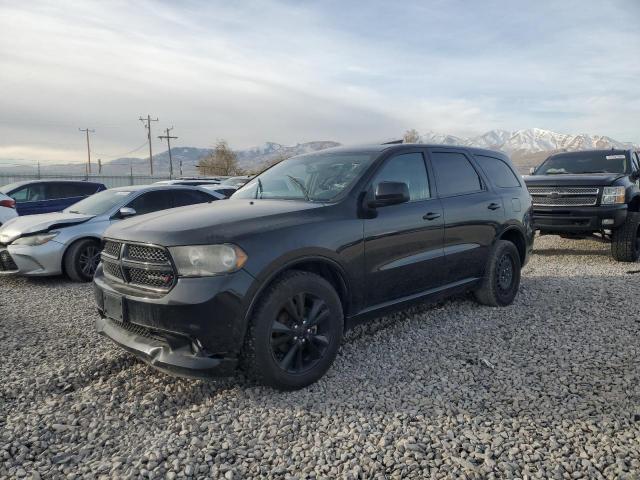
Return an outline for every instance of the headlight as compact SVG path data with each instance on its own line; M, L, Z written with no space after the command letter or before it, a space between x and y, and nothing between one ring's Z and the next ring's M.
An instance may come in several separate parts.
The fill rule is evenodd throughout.
M48 233L27 236L16 239L11 245L20 245L33 246L42 245L48 242L57 236L60 232L52 232Z
M604 187L603 192L602 200L602 204L625 204L625 186L616 186L614 187Z
M248 258L244 251L235 245L225 244L219 245L184 246L176 247L170 247L169 249L180 276L194 277L201 276L210 276L223 273L227 273L235 271L241 268L246 262Z

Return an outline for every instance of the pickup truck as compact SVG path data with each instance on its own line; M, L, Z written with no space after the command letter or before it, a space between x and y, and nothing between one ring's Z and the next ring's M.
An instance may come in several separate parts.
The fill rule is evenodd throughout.
M524 178L533 202L533 216L534 228L542 234L555 234L571 238L582 238L595 234L611 240L612 255L617 261L636 262L640 256L640 158L637 151L612 149L557 153L549 157L540 166L531 169L531 175Z

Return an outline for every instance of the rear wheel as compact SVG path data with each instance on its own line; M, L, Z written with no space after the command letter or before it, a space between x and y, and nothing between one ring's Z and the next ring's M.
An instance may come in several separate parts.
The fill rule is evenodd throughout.
M479 303L490 306L506 306L512 303L516 296L519 288L521 273L521 263L518 251L514 244L508 241L502 240L498 240L495 244L488 259L484 277L479 288L474 292L475 296Z
M618 261L625 262L636 262L640 257L640 213L634 212L628 212L627 217L624 224L612 231L612 238L611 249L613 258Z
M79 282L88 282L92 280L96 269L100 261L100 255L101 251L99 243L92 239L84 239L75 242L70 246L65 255L64 262L65 272L72 281Z
M323 278L313 273L298 271L286 272L264 293L251 319L245 342L242 361L243 368L248 375L261 383L280 389L287 390L303 388L321 378L334 361L342 338L343 326L343 312L339 297L333 287Z

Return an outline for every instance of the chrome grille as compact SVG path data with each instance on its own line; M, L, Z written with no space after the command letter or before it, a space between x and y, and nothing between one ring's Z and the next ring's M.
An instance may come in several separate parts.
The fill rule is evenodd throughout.
M122 281L124 280L121 269L120 264L107 261L103 260L103 269L105 273L109 276L114 277Z
M18 268L13 259L7 250L2 250L4 251L0 251L0 271L8 272L11 271L17 271Z
M536 187L532 186L527 188L532 198L532 202L534 206L558 207L567 206L594 206L597 204L600 191L599 187L588 186L586 187L570 187L544 186Z
M104 271L107 278L113 282L144 290L150 290L158 292L168 292L173 286L176 280L176 275L167 250L163 247L106 240L102 258ZM117 250L117 256L113 255Z
M136 268L127 268L127 274L130 284L147 287L151 287L161 289L163 289L173 284L174 278L173 273L166 272L162 271L148 270Z
M122 245L122 243L113 241L106 241L104 245L103 252L104 255L117 259L119 259Z
M138 245L132 244L127 247L126 257L131 260L151 263L156 264L165 264L169 263L168 255L165 249L157 247L142 245Z

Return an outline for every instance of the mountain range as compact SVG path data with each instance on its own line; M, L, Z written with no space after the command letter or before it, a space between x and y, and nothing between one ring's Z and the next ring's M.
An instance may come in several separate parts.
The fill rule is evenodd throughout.
M519 170L524 173L532 166L537 165L552 153L560 151L571 151L588 149L631 148L640 148L632 143L619 141L607 136L587 134L564 134L538 128L511 131L495 129L478 136L464 137L434 132L428 132L420 136L421 143L472 146L500 150L509 154ZM321 150L341 145L334 141L314 141L287 146L272 142L268 142L260 146L235 151L240 167L250 171L259 170L261 166L279 157L286 157ZM179 166L182 161L182 175L197 175L197 166L200 160L211 153L213 149L184 146L171 148L175 176L179 174ZM103 162L103 175L128 175L132 170L134 174L148 174L148 158L126 158ZM41 168L43 174L64 172L68 174L84 174L84 163L64 164L43 164ZM154 174L159 175L169 175L169 154L165 151L154 156ZM4 167L0 165L0 171L8 173L17 171L17 167ZM95 174L97 169L94 164L93 169Z

